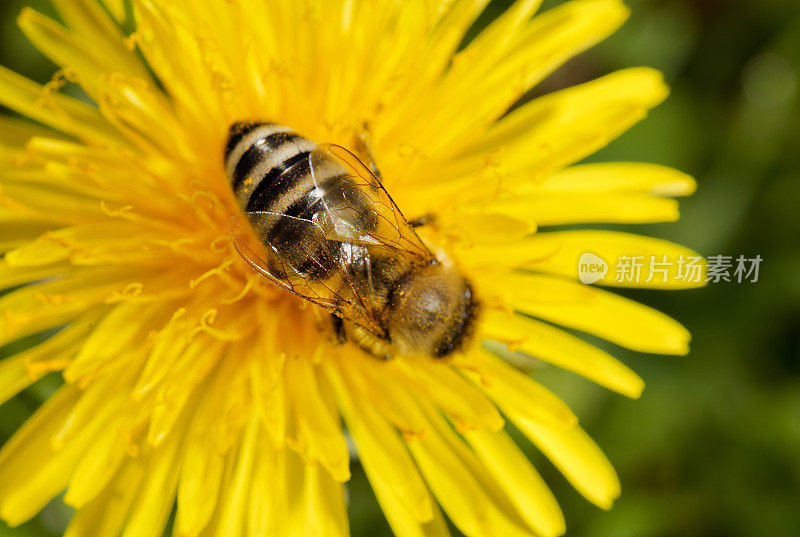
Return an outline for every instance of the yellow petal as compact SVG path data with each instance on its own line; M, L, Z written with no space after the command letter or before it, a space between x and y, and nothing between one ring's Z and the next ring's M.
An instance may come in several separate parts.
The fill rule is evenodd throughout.
M532 533L528 528L496 481L475 454L451 428L431 405L421 400L419 404L429 421L424 434L409 441L408 445L429 487L448 516L461 531L468 535L500 535L532 537Z
M127 17L126 12L126 4L125 0L102 0L102 4L105 5L109 12L120 25L123 25L126 21Z
M98 48L102 49L107 61L117 69L149 80L146 70L135 54L124 45L123 34L118 25L103 10L97 3L90 0L54 0L53 4L61 17L85 42L98 43ZM125 18L124 0L102 0L112 15L119 21Z
M136 500L132 506L122 537L137 537L145 535L159 535L164 529L175 501L175 496L181 467L180 463L181 449L185 435L186 423L188 416L184 416L181 422L158 449L158 453L153 456L147 469L147 477L140 488Z
M469 471L458 458L453 456L446 444L430 429L426 429L426 434L422 438L409 441L409 447L420 470L423 474L431 490L444 510L459 529L467 535L480 535L485 529L484 521L489 516L487 512L491 507L485 503L485 497L479 485Z
M485 427L491 430L497 430L502 429L504 422L495 406L468 382L452 370L448 365L432 362L429 358L415 359L407 358L399 365L406 372L409 381L418 383L423 389L426 396L444 410L454 420L458 427L467 429Z
M206 527L216 511L219 493L230 481L235 456L225 455L233 452L241 437L242 431L250 417L251 403L247 393L246 372L239 367L235 360L221 360L203 386L194 391L194 399L189 401L187 408L192 410L192 421L186 436L184 462L180 471L177 494L178 504L178 516L176 527L182 535L196 535ZM180 420L174 427L167 439L174 437L181 428Z
M271 389L266 393L261 389L263 385L257 381L261 378L261 371L260 366L254 366L254 369L260 371L251 375L251 384L255 389L253 390L255 403L265 423L269 424L268 432L274 448L278 449L284 446L286 439L286 420L287 422L286 409L287 406L285 384L282 380L273 384Z
M471 67L476 70L479 66L478 62L494 63L506 53L515 41L521 29L529 25L531 17L541 4L541 0L523 0L513 3L509 8L486 27L476 37L464 50L461 55L474 57Z
M620 493L620 486L618 478L613 468L601 450L578 425L569 429L555 429L532 422L513 414L508 416L515 424L559 469L575 488L590 501L601 508L609 509Z
M275 449L267 439L267 432L261 434L262 441L256 456L249 501L248 524L248 535L268 537L283 537L288 534L289 523L285 460L286 452L282 449Z
M462 51L455 56L441 83L431 90L440 98L431 100L410 100L417 107L396 113L394 129L387 135L395 139L405 140L429 154L451 154L460 150L473 141L531 87L564 62L614 31L627 17L627 9L618 1L569 2L530 20L530 16L540 3L536 0L518 1L485 29ZM471 113L463 114L464 107L469 107ZM408 118L420 118L421 124Z
M386 518L394 534L398 537L450 537L447 523L438 505L433 505L433 514L430 520L421 522L409 516L405 510L391 497L394 491L386 483L374 480L370 476L370 481L373 491Z
M596 163L573 166L554 173L540 183L531 184L530 189L539 192L568 192L577 194L589 192L593 193L614 192L644 193L661 196L688 196L696 190L696 183L693 178L672 168L655 164L614 162L615 163Z
M347 371L339 371L339 365L328 365L325 370L334 389L350 433L355 441L361 461L374 488L382 488L384 495L383 501L401 518L423 522L430 521L433 516L432 503L426 487L404 444L395 430L368 404L360 403L368 398L363 392L359 391L358 386L345 380L350 376Z
M101 223L95 222L73 226L45 233L34 241L6 253L5 260L8 265L15 267L27 266L32 267L46 265L70 259L75 265L87 265L130 264L140 262L152 263L154 254L151 240L141 234L141 226L128 222L119 222L113 221Z
M670 222L679 219L678 203L671 199L639 194L547 193L518 196L498 201L490 206L492 210L539 226L585 223L641 223Z
M135 458L127 458L109 484L98 497L75 513L65 533L65 537L118 537L125 523L130 508L139 490L146 471L148 460L146 456Z
M355 39L355 62L346 64L346 70L340 71L333 66L322 65L323 69L329 68L331 73L318 79L330 81L328 85L337 98L328 100L328 106L335 110L346 110L348 106L358 105L360 99L367 98L372 99L387 88L391 91L396 91L391 80L399 78L400 86L404 82L410 85L420 81L410 81L409 58L420 58L426 49L428 36L436 26L443 11L434 12L435 6L418 3L406 3L402 10L397 11L387 4L368 6L362 3L353 10L354 28L366 28L364 40ZM328 47L334 43L343 44L341 33L332 33ZM433 66L426 66L421 69L423 73L423 80L429 80L428 74ZM358 73L370 71L371 76L364 79L359 78ZM322 23L319 31L325 31L327 25ZM440 56L435 59L434 65L440 65ZM303 51L297 51L298 57L302 57ZM317 54L326 54L321 50L316 50Z
M555 537L563 534L566 528L564 519L558 504L547 486L525 456L506 433L477 430L464 433L466 438L488 470L492 473L526 523L540 535L547 537Z
M116 419L120 419L122 415L122 408L129 400L129 391L133 382L135 370L130 364L124 361L119 361L108 368L108 374L98 378L86 386L79 386L83 391L81 397L72 407L63 425L51 439L54 448L59 449L73 441L87 428L93 423L97 421L98 408L105 412L110 411L114 413ZM115 422L114 427L121 429L124 425Z
M442 80L432 87L426 88L429 92L436 92L434 99L413 99L413 91L410 98L404 100L407 107L400 106L385 123L392 121L392 125L384 135L390 139L407 141L427 152L441 153L460 138L483 127L498 117L513 99L512 95L518 92L517 88L503 88L503 93L485 91L485 86L477 84L496 64L499 58L512 47L533 12L540 4L540 0L523 0L517 2L485 29L462 51L454 57ZM463 114L463 106L469 103L472 107L471 114ZM425 55L419 61L425 63ZM419 118L418 122L411 118Z
M95 498L110 481L125 458L128 454L126 449L128 444L127 439L124 435L121 420L116 422L112 421L111 426L101 434L97 436L82 456L73 473L64 499L65 503L79 509Z
M49 137L59 137L58 133L40 125L38 125L26 119L16 118L0 115L0 149L4 147L22 150L30 139L36 136Z
M173 134L183 131L176 122L172 110L161 92L149 81L146 73L128 51L123 49L121 59L114 57L104 48L102 54L90 47L79 36L48 18L27 7L17 21L28 39L32 42L55 63L67 69L75 75L82 86L99 104L109 121L122 129L146 148L158 147L172 155L188 155L183 137ZM144 136L137 139L136 134Z
M349 537L349 528L344 495L343 485L332 479L327 471L316 464L305 464L298 456L288 453L287 458L289 492L289 513L291 521L291 530L288 537L305 537L311 535L322 537Z
M187 114L196 115L192 127L209 128L201 123L199 114L206 114L205 119L209 124L225 121L220 115L220 104L213 92L205 91L210 85L205 69L197 67L203 65L203 59L197 45L196 37L186 26L185 21L170 21L163 11L163 7L152 1L136 0L134 4L140 48L148 63L166 87L167 92L178 102L193 106L185 106ZM182 50L180 57L168 52L172 50ZM259 11L250 10L255 14Z
M85 271L75 272L58 280L33 285L16 290L0 298L0 312L4 313L0 321L0 345L18 338L61 325L76 318L89 309L101 305L103 301L119 284L115 281L119 276L112 271L104 269L96 271Z
M248 390L249 380L247 376L247 370L240 367L236 360L237 356L229 350L225 357L218 362L218 366L207 378L217 380L216 394L211 401L211 407L206 415L207 434L218 452L224 453L231 449L250 416L249 411L252 404L252 399Z
M9 181L3 183L0 189L0 202L5 202L10 205L22 215L37 220L47 222L54 222L77 223L101 219L105 216L103 209L104 204L99 199L88 197L83 193L32 182L23 182ZM18 230L12 227L9 231L14 234ZM53 227L51 223L46 229Z
M502 360L485 350L479 350L463 360L458 360L455 365L459 366L462 372L479 388L492 398L504 412L509 409L521 414L529 419L554 426L569 427L577 422L577 418L565 403L551 392L526 375L510 366Z
M26 367L24 358L19 355L0 360L0 404L2 404L37 380L30 375Z
M648 109L663 101L668 91L659 72L647 68L634 68L616 72L593 81L537 98L514 111L495 124L480 141L465 150L461 159L454 164L447 176L458 176L466 170L480 169L487 153L495 153L495 173L500 173L522 181L526 176L532 179L543 177L545 173L579 160L601 148L644 117Z
M140 400L147 394L155 389L186 351L194 336L193 332L196 327L200 325L207 313L210 300L208 291L202 290L194 295L190 301L185 303L173 313L170 319L162 326L151 326L152 334L147 336L152 342L152 347L141 374L132 394L135 399Z
M563 63L602 40L619 28L629 15L629 9L617 0L578 0L564 3L535 17L525 30L511 53L506 56L489 75L498 78L519 75L520 70L527 75L522 82L525 88L530 88Z
M13 526L30 518L40 510L56 495L64 489L80 457L113 415L117 406L111 405L96 412L90 421L71 439L56 450L51 441L80 395L76 387L68 386L62 388L43 405L0 450L0 517Z
M209 522L216 508L226 459L212 440L210 430L216 417L216 399L224 388L229 374L224 368L216 378L209 379L208 386L204 391L205 396L194 410L194 417L188 434L179 477L177 493L177 514L175 528L178 535L197 536Z
M497 272L504 269L524 266L552 256L556 251L553 244L543 241L534 241L527 238L503 242L489 242L463 241L453 245L453 257L463 266L485 273L491 271Z
M485 0L469 0L463 1L451 2L446 13L442 17L440 22L434 17L430 17L430 25L433 29L430 35L430 44L425 52L427 61L422 64L418 77L409 77L409 83L418 87L427 87L424 83L435 83L451 61L452 57L468 29L489 2Z
M68 272L69 270L65 265L59 264L33 269L26 267L9 267L3 258L0 262L0 289L7 289L18 285L32 282Z
M91 90L96 89L100 79L105 72L104 59L99 53L99 49L89 47L89 41L81 41L76 35L54 21L26 6L22 11L16 21L29 40L59 66L66 67L80 74L81 80Z
M536 224L526 215L513 215L505 211L498 211L497 213L467 214L458 214L453 222L449 222L445 214L441 223L444 227L449 225L460 234L464 234L469 240L485 244L495 244L502 242L519 240L536 231Z
M198 334L182 354L173 368L166 372L165 377L157 392L151 413L151 419L147 434L147 441L150 445L158 446L170 432L189 401L190 396L199 386L216 364L222 357L226 347L224 343L204 334Z
M318 461L331 472L334 479L341 482L346 481L350 477L349 462L349 453L337 416L333 416L321 396L313 367L306 359L289 359L286 365L287 394L292 402L298 434L298 450L310 460Z
M175 310L175 305L146 305L125 302L117 305L107 314L88 338L75 359L64 371L64 378L67 382L72 383L85 376L91 375L126 351L141 344L141 338L145 338L151 330L162 325ZM141 325L138 321L142 319L149 319L148 323Z
M344 363L340 363L340 370L347 371L347 360L357 360L358 367L354 367L348 379L367 399L373 402L376 408L385 419L391 423L406 437L410 438L424 433L424 429L427 425L427 420L414 403L414 393L406 387L392 365L360 354L347 356Z
M267 433L276 449L284 445L286 434L286 404L284 379L282 373L286 357L285 353L278 350L279 337L278 330L280 316L264 307L259 307L257 311L257 317L260 328L255 338L256 342L250 355L251 381L251 389L256 407L267 427Z
M0 405L47 373L60 370L67 366L77 352L85 337L96 326L98 314L88 314L45 341L18 354L0 361Z
M31 242L7 252L4 259L5 263L14 268L50 265L68 259L70 251L65 245L57 243L50 239L52 235L48 232Z
M244 432L238 455L231 479L223 493L223 498L219 507L215 531L220 537L229 536L243 535L247 522L249 496L258 446L258 430L261 426L260 417L253 411Z
M0 103L30 118L41 122L59 131L87 140L107 145L128 145L100 114L96 109L73 98L58 94L51 89L47 89L5 68L0 65Z
M23 245L44 233L59 227L58 218L36 213L28 209L22 204L4 194L5 186L0 187L0 225L6 231L0 239L0 254ZM0 267L4 268L7 264L4 260L0 260ZM2 285L2 276L0 276L0 285Z
M486 281L485 285L505 297L511 307L525 313L557 324L591 333L625 347L642 352L683 355L687 353L690 335L684 327L664 314L633 301L597 288L551 276L517 273L509 273L502 278L502 284Z
M538 321L518 315L495 312L487 312L484 329L486 337L508 343L512 348L520 350L534 357L574 372L610 389L634 398L639 397L644 386L642 379L633 371L607 353L596 347L559 329Z

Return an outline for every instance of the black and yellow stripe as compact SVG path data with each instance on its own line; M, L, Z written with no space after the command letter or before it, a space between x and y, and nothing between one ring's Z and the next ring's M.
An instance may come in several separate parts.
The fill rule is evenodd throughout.
M372 214L369 198L362 193L351 176L342 173L342 168L334 163L316 162L312 171L312 152L317 144L280 125L261 122L238 122L231 127L225 153L225 166L232 189L244 213L268 212L312 221L315 214L326 211L348 221L359 229L376 225L367 218ZM325 240L310 229L291 225L291 220L277 221L273 226L265 226L262 218L257 223L251 220L262 241L276 248L278 255L302 275L323 280L333 268L341 249L341 243Z
M263 122L242 122L233 124L230 130L225 155L225 166L232 189L241 208L248 215L259 238L276 249L277 257L272 260L272 272L279 277L284 275L276 261L285 262L303 276L324 279L334 267L337 245L325 240L317 234L309 233L309 229L290 225L290 221L260 219L256 223L248 213L269 212L283 215L290 206L303 202L315 187L310 168L310 154L317 145L284 126Z
M309 155L317 144L298 135L286 127L267 123L235 123L231 128L225 155L226 170L234 192L240 205L245 212L260 211L280 212L276 204L291 189L286 187L287 177L283 177L287 172L298 166L308 167ZM306 174L293 173L292 177L296 180L302 180Z

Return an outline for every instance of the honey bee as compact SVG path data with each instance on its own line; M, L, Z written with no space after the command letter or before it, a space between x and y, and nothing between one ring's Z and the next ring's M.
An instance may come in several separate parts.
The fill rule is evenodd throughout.
M472 334L478 307L470 284L451 264L435 256L404 217L382 185L375 165L371 170L347 149L336 145L316 143L281 125L254 121L234 123L230 128L225 154L226 172L235 196L249 224L250 230L236 222L232 228L233 242L240 255L256 271L284 289L331 311L334 326L341 340L350 339L371 355L383 359L412 354L442 359L463 348Z

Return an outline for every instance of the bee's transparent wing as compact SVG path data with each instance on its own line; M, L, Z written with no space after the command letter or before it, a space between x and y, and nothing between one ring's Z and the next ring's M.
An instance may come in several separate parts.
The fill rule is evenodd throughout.
M314 303L332 310L339 316L364 327L376 334L382 334L380 305L374 302L374 260L381 257L396 257L419 266L426 266L434 260L433 255L406 220L380 182L358 158L344 148L334 145L320 145L309 155L310 171L319 194L317 210L311 220L268 212L247 213L249 224L235 220L232 229L234 245L244 260L257 271L285 289ZM308 277L316 268L319 278ZM270 233L276 229L281 229L282 233Z
M328 239L373 248L384 248L394 251L395 255L405 257L423 265L431 262L434 256L406 220L381 183L363 163L347 149L333 144L318 145L310 156L310 167L314 177L336 174L350 178L338 192L339 199L326 203L326 211L317 215L316 222L323 228ZM334 197L328 192L329 199ZM331 165L337 169L331 170Z
M377 333L381 331L374 314L355 290L348 272L337 252L339 245L327 238L325 232L319 224L308 220L270 212L251 212L246 214L249 223L243 222L237 217L233 217L230 228L233 245L244 261L259 273L281 287L320 306L333 310L335 314ZM325 278L310 278L305 274L316 269L329 269ZM282 239L269 239L271 230L280 225ZM293 238L291 244L285 244L278 241Z
M286 219L287 225L299 230L303 228L314 228L314 223L307 221L302 221L278 214L265 212L247 213L253 229L234 215L231 222L230 231L234 247L240 255L253 269L282 287L290 291L325 307L336 308L336 298L326 296L318 292L309 292L304 287L304 282L292 277L296 270L279 255L278 250L279 246L275 244L265 244L258 240L261 230L276 225L279 220ZM305 248L301 243L295 246L300 249Z

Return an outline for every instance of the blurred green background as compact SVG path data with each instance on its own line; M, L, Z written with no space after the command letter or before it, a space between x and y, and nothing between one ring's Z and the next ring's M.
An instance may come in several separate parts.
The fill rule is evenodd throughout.
M638 226L635 231L684 243L706 255L763 256L758 284L724 283L686 292L628 292L624 293L666 312L684 323L694 335L691 355L682 358L647 356L613 348L613 352L642 375L648 385L640 401L626 400L577 377L552 368L537 372L538 378L567 400L615 465L623 486L622 496L610 513L586 503L544 458L531 450L531 455L563 506L570 537L740 537L749 536L794 537L800 535L800 273L800 106L800 3L794 0L628 0L634 14L615 36L572 61L535 90L544 93L628 66L649 65L662 70L673 89L671 97L644 121L590 160L630 160L662 163L685 171L698 178L699 192L682 203L682 219L675 224ZM24 4L51 13L44 0L1 0L0 5L0 63L44 83L55 68L25 42L13 21ZM356 467L349 493L353 536L391 535L360 469ZM5 441L59 381L50 376L0 408L0 443ZM0 523L0 536L58 536L70 513L55 501L38 518L12 532ZM510 0L494 0L475 27L485 24L510 4ZM546 0L544 9L561 2Z

